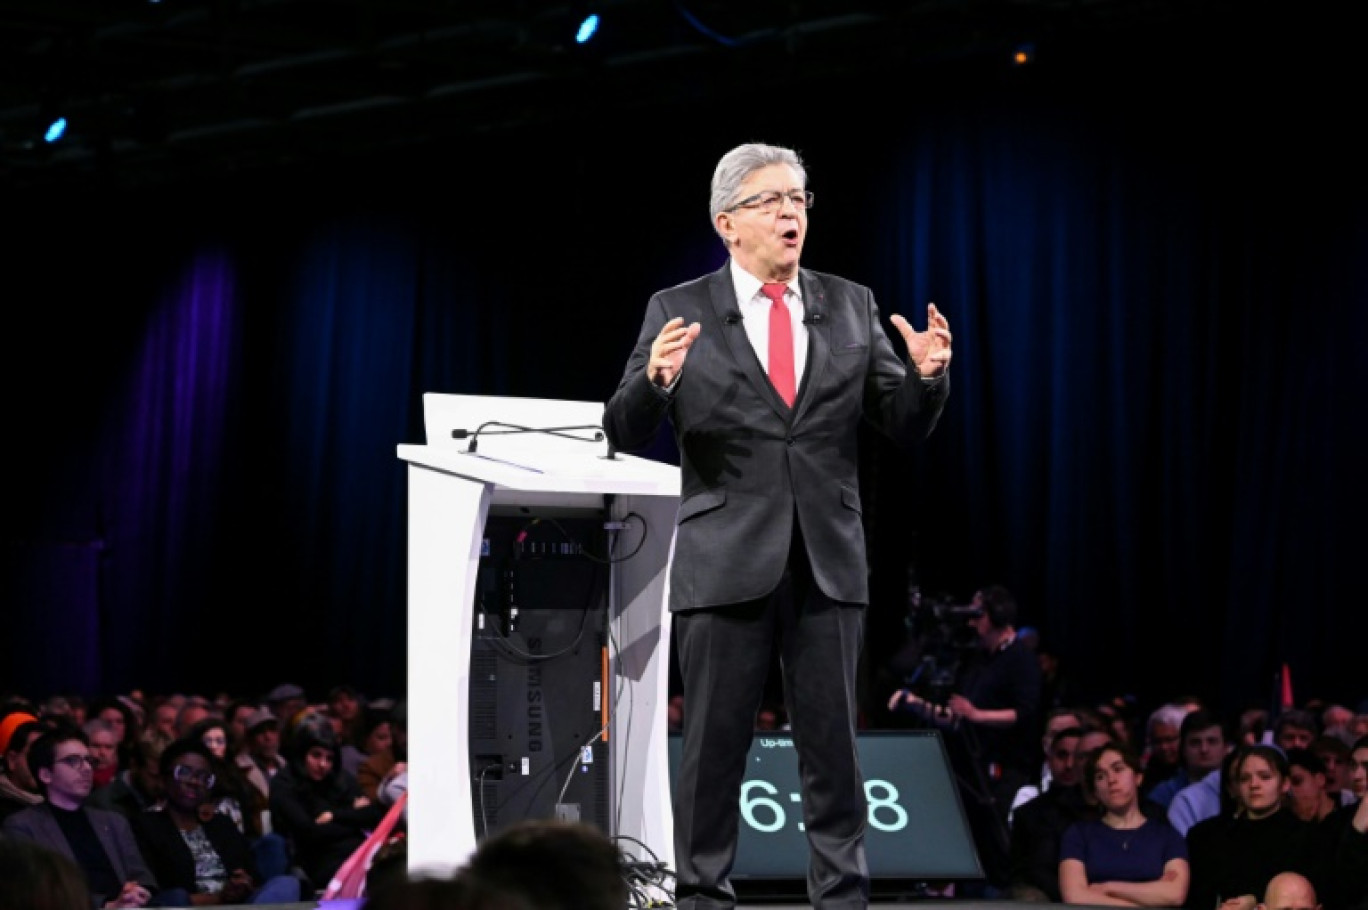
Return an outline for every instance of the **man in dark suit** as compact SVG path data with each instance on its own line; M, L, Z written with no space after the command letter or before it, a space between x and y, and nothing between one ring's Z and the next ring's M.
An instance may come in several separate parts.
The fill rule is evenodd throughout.
M929 435L948 397L951 338L945 317L928 304L928 329L918 333L900 314L889 317L908 351L909 369L887 339L870 289L799 265L812 199L802 162L792 150L750 143L724 154L713 175L710 207L715 228L731 255L719 271L654 295L619 387L605 409L605 432L615 448L632 451L648 443L668 416L681 454L682 489L669 577L669 599L683 688L683 746L675 800L676 898L680 908L730 907L736 899L729 879L737 844L740 786L774 646L778 646L787 708L801 766L803 819L810 846L808 893L815 908L864 908L870 886L863 842L867 810L856 748L856 676L869 588L857 464L857 432L862 419L903 446Z
M93 766L85 733L73 726L64 726L38 737L29 748L28 764L47 801L19 812L4 820L4 835L30 840L74 860L83 871L96 907L184 906L190 901L184 891L174 889L158 892L157 883L140 853L128 820L119 813L86 807L93 783Z

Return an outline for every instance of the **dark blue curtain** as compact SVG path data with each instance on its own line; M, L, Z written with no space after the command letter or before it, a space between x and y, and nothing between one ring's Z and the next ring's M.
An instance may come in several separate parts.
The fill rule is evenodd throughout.
M707 220L707 177L725 149L751 139L795 145L806 157L816 198L805 264L870 284L883 308L924 324L927 300L946 311L955 334L954 392L942 425L926 446L907 454L870 438L863 479L871 547L870 705L881 704L886 662L906 632L909 583L961 600L985 583L1007 584L1083 699L1128 692L1148 702L1194 690L1230 711L1265 700L1276 669L1289 663L1298 694L1355 702L1368 694L1352 670L1368 625L1353 583L1368 496L1358 463L1365 413L1358 351L1368 318L1368 200L1344 65L1308 46L1253 62L1236 42L1208 44L1191 37L1161 48L1098 49L1016 72L975 60L776 87L773 103L686 101L624 119L584 98L583 121L560 130L520 130L446 146L247 173L196 187L129 189L12 201L31 229L8 245L12 487L3 591L9 629L0 648L0 689L23 691L226 690L254 696L287 679L318 695L335 682L393 695L405 684L406 485L395 444L422 441L422 392L607 400L613 391L651 292L721 266L723 254ZM673 458L665 437L647 454Z

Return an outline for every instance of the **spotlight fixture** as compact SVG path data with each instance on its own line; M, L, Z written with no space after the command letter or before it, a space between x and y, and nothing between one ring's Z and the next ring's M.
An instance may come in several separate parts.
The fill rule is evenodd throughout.
M582 45L590 41L597 32L600 22L600 17L595 13L591 13L581 20L575 36L576 43Z
M66 118L59 116L50 122L44 134L44 141L51 144L58 142L65 134L68 124Z
M1021 66L1029 64L1033 62L1035 58L1035 45L1032 43L1024 43L1017 46L1014 50L1012 56L1012 61L1014 65Z

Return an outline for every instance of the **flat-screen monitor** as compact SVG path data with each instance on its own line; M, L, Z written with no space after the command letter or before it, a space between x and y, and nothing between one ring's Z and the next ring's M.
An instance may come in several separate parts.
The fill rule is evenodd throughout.
M602 564L584 555L603 551L602 519L553 518L491 515L479 571L471 657L469 732L472 802L477 840L525 819L570 818L610 831L609 750L602 734L607 613L607 574Z
M863 732L857 741L869 807L866 850L871 879L924 880L962 880L983 878L981 867L940 734L934 730ZM807 873L808 847L803 831L797 758L791 735L779 732L757 732L751 748L741 792L741 831L732 879L804 879ZM673 786L680 756L681 736L670 734L671 781Z

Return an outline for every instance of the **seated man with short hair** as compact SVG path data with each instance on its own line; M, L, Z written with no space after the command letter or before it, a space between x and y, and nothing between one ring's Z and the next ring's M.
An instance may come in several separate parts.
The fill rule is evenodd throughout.
M161 890L140 853L128 820L118 813L85 806L93 785L93 766L86 736L79 728L68 725L40 736L29 748L28 764L47 802L24 810L4 820L4 835L25 839L57 851L73 859L83 871L95 905L101 907L187 906L190 896L177 889Z

